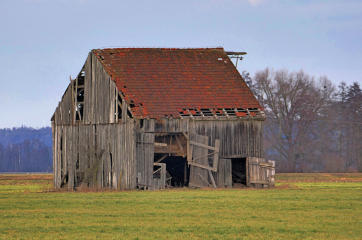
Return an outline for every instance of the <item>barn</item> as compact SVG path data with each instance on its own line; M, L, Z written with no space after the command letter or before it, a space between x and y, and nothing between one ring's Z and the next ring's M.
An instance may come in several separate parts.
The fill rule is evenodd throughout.
M222 48L194 48L190 49L168 48L112 48L91 50L79 74L68 85L52 117L54 185L59 188L77 189L83 187L87 188L132 189L161 189L171 187L206 187L215 188L251 186L258 187L268 187L274 185L274 162L263 159L263 122L265 118L262 108L232 62L233 57L239 58L244 52L227 52Z

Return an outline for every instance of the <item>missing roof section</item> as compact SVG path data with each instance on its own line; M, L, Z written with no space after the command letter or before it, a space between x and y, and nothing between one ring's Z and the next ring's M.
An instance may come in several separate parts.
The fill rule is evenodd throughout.
M197 117L198 118L224 118L222 117L229 118L245 118L258 117L265 118L265 116L264 112L257 108L246 108L248 109L240 108L213 108L215 109L207 108L183 108L179 113L181 117L182 118L186 118L188 117L193 118Z

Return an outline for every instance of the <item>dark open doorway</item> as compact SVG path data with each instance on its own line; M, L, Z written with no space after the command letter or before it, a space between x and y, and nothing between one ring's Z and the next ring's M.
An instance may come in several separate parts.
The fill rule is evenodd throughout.
M166 165L166 184L169 184L169 186L176 187L181 187L188 186L189 180L189 176L190 172L189 167L187 163L187 159L180 156L171 156L163 157L162 158L163 154L155 154L155 160L159 159L163 160L159 162L161 163L165 163Z
M232 158L232 182L233 186L238 186L246 185L247 181L246 162L246 158Z

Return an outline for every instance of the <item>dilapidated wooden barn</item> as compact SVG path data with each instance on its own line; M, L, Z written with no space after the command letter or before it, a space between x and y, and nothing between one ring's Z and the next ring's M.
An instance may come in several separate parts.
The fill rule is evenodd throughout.
M270 186L274 183L274 162L263 160L263 140L262 136L264 115L261 107L232 62L230 57L239 57L240 52L225 52L223 48L187 49L153 48L115 48L92 50L78 76L71 80L52 118L54 183L57 188L65 187L72 189L79 187L125 189L160 189L173 186L207 187Z

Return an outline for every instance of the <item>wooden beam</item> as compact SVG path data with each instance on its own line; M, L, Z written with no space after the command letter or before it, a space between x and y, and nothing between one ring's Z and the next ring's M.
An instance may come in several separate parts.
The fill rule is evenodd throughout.
M200 164L193 162L189 162L189 166L190 165L198 167L209 170L214 171L215 171L215 169L211 167Z
M215 142L215 149L213 161L213 168L217 170L218 166L219 156L220 140L218 139L216 139Z
M115 121L117 124L119 120L118 117L118 109L119 105L118 98L118 93L117 86L114 90L115 98ZM121 106L120 107L121 109Z
M167 147L168 146L167 143L154 142L154 145L160 147Z
M185 137L188 141L189 139L189 137L187 133L183 132L182 133Z
M153 172L153 174L154 174L161 170L161 166L160 168Z
M76 113L75 115L76 107L75 97L74 90L74 79L73 81L70 75L69 79L70 77L70 82L71 98L71 110L72 108L71 113L71 121L69 121L73 124L75 123Z
M195 161L201 159L205 157L205 155L201 155L203 156L198 156L193 158L192 161L193 162L197 162ZM209 153L206 155L207 157L215 154L215 152L211 152L213 153Z
M226 51L226 54L229 55L245 55L248 53L246 52L238 52L230 51Z
M212 150L215 150L215 147L212 147L208 145L200 143L194 141L190 141L190 144L205 148Z
M209 176L211 180L213 187L216 188L216 184L213 176L211 170L208 170Z
M165 155L163 156L156 161L155 163L159 163L167 157L169 155Z
M189 136L185 133L183 131L183 133L187 140L187 161L188 163L192 162L192 154L191 149Z

